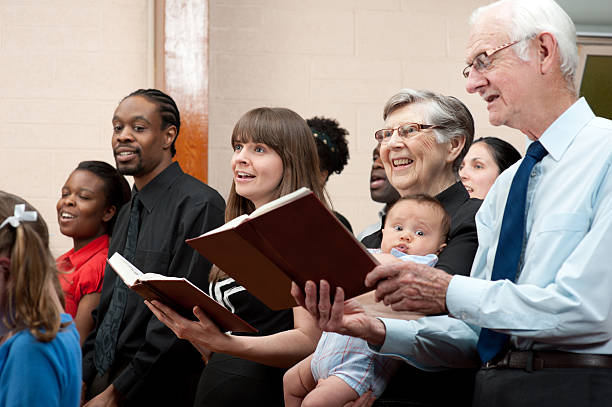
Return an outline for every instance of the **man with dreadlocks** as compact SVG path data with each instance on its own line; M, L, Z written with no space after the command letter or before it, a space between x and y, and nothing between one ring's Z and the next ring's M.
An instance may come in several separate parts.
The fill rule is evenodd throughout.
M122 174L134 176L134 184L131 201L120 210L109 250L109 257L117 251L142 270L164 275L187 278L205 290L211 264L186 244L185 239L195 237L224 223L224 200L215 190L183 172L178 163L172 161L180 125L179 110L171 97L156 89L140 89L124 98L114 112L112 146L117 168ZM96 326L83 345L83 380L87 405L158 405L191 406L200 372L204 366L196 349L187 342L179 340L169 329L155 318L138 295L127 288L111 268L107 266L99 306L93 313Z

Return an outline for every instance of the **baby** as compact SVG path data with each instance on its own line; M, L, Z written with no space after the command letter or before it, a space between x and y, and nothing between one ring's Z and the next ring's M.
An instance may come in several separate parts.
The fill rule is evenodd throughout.
M323 332L314 353L287 371L284 378L285 406L341 406L360 397L364 393L371 390L375 397L380 397L393 374L402 361L374 354L363 339L327 332ZM391 254L402 260L415 262L433 266L437 261L437 256L444 247L450 225L450 216L437 200L427 195L411 195L400 199L390 208L386 216L380 250L371 250L371 252Z

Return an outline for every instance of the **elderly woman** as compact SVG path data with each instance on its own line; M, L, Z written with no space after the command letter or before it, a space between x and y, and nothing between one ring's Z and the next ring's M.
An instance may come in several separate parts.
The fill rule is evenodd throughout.
M388 179L402 196L419 193L435 196L451 216L451 224L447 246L440 254L436 267L452 274L469 275L472 263L478 244L474 217L482 201L471 198L458 178L458 169L473 140L474 126L470 112L458 99L432 92L403 89L389 99L384 108L385 127L374 134L381 144L380 153ZM413 405L470 405L474 371L462 369L432 373L419 370L407 364L405 369L401 370L383 395L383 399L409 402ZM317 303L317 287L310 281L306 287L305 295L294 285L292 292L298 302L306 307L318 321L321 329L361 337L369 341L375 349L382 345L384 350L384 333L388 324L396 324L397 320L383 318L379 319L366 315L360 307L343 309L341 289L336 295L333 307L329 304L327 292L330 286L323 282L320 287L322 301ZM378 231L361 241L370 248L380 247L382 232ZM397 311L402 311L400 296L390 308ZM417 334L413 344L418 348L420 339ZM399 321L403 323L418 325L418 321ZM379 307L374 313L381 315Z
M473 140L474 128L472 116L466 107L456 98L427 91L417 91L410 89L403 89L389 99L384 108L383 116L386 128L376 131L375 136L380 143L380 155L388 178L396 190L403 196L414 194L427 194L435 197L440 201L452 218L447 248L441 253L436 267L452 274L469 275L473 259L478 245L474 217L481 201L471 199L458 177L458 170ZM369 248L379 248L383 233L379 230L361 241Z

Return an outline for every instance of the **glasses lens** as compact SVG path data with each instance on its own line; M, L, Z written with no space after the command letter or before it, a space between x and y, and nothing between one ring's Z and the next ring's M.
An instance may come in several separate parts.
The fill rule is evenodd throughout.
M419 129L419 126L415 124L406 124L401 126L398 130L399 136L403 138L407 138L412 136L417 133L418 133Z
M483 72L488 69L491 65L491 60L484 54L479 54L475 59L473 63L474 68L479 72Z
M393 130L389 129L382 129L375 132L375 139L380 142L384 143L388 141L391 136L392 136Z
M467 65L462 72L464 78L468 78L472 67L472 65Z

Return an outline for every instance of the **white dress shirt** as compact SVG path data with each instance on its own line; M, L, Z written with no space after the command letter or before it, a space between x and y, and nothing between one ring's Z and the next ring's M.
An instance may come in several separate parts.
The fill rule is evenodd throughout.
M446 367L465 367L479 364L476 348L480 327L486 327L511 335L511 344L518 349L550 349L581 353L612 354L612 255L612 205L612 121L596 117L582 97L559 117L542 135L539 140L549 153L532 171L527 193L526 206L527 210L524 246L517 283L506 280L490 281L500 231L509 188L520 163L515 164L498 177L476 217L479 245L470 277L453 276L447 292L447 306L451 316L426 317L416 321L406 321L382 319L386 326L386 339L379 353L397 356L422 369L435 370Z

